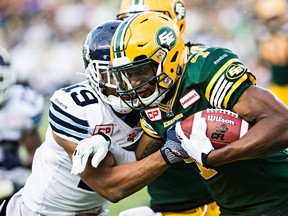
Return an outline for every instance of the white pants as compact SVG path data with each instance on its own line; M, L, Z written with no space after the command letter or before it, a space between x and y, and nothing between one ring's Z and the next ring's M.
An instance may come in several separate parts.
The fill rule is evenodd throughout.
M155 213L150 207L146 206L141 206L139 207L131 208L123 211L121 212L120 212L119 216L137 216L135 215L140 216L162 216L162 214L160 213Z
M6 211L6 216L41 216L41 214L31 211L25 204L22 199L22 189L15 194L13 196L8 203ZM99 214L95 213L96 214L90 213L74 213L66 213L62 214L63 216L74 215L80 216L83 215L88 215L86 214L93 216L93 215L102 216L108 216L109 211L107 210L105 210ZM55 214L45 214L48 216L56 216ZM60 216L58 213L57 216Z
M16 216L14 215L23 216L30 216L28 215L35 216L40 216L40 214L35 213L29 210L29 209L24 203L22 200L22 189L15 194L13 196L8 203L6 211L6 216Z

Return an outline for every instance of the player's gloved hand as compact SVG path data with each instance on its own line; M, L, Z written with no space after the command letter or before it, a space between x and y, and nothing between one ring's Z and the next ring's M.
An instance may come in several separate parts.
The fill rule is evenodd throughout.
M186 151L182 148L181 143L177 138L175 130L175 124L167 130L167 133L166 142L162 148L160 149L162 156L166 162L168 164L172 164L183 160L189 158L189 156Z
M91 165L96 168L99 164L105 157L108 151L111 144L111 140L109 136L105 134L101 133L98 133L89 138L81 140L78 144L73 154L72 159L72 165L71 172L69 173L76 175L81 174L84 170L86 166L89 156L92 156Z
M109 149L109 150L113 155L117 163L117 165L125 164L131 162L136 161L136 156L134 151L129 151L124 149L119 145L113 142L112 143Z
M182 142L182 147L186 150L190 157L194 158L197 162L202 164L203 165L208 168L207 161L207 157L208 155L214 148L211 143L209 139L206 135L207 124L205 118L202 118L198 121L194 121L193 123L196 127L195 133L191 133L190 138L187 138L183 131L179 122L176 123L176 128L175 128L178 139Z

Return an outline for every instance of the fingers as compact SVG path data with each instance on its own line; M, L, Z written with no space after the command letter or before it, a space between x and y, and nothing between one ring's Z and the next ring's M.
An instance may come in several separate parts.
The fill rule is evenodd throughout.
M86 164L88 160L89 156L91 152L89 151L83 151L83 149L76 150L72 157L72 166L71 171L70 173L74 175L78 175L82 173L85 170Z
M182 142L185 137L186 137L182 129L180 122L177 122L175 128L177 138Z
M79 167L79 161L78 156L79 158L79 152L76 150L75 150L72 156L72 163L73 161L72 166L70 173L74 175L78 175L80 173L78 173L80 168Z
M189 152L186 150L189 150L185 147L187 146L183 143L181 143L181 147L187 152Z
M95 135L89 138L81 140L78 144L74 153L72 157L72 167L70 173L74 175L77 175L82 173L85 169L89 156L92 156L91 165L96 168L99 164L105 157L109 149L111 141L109 137L107 135L99 134L95 134Z
M97 168L100 162L104 159L107 154L108 150L108 148L103 146L104 147L99 148L92 158L91 163L94 168Z
M197 125L197 134L199 135L203 135L207 136L206 135L207 124L205 118L200 118L200 119Z

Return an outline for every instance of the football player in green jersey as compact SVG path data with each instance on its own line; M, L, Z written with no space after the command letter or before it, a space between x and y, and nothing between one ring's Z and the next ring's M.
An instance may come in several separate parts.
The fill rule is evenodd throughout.
M239 59L236 54L227 49L215 47L207 48L203 47L195 49L195 53L188 52L189 47L185 45L177 27L173 21L160 13L150 12L144 12L132 16L120 24L115 33L111 45L111 69L118 83L117 91L121 98L132 108L141 112L141 124L144 131L158 143L162 143L156 140L171 139L170 127L176 123L201 110L208 108L220 108L234 111L254 126L240 139L220 149L214 150L209 140L205 135L205 121L194 122L199 128L193 139L185 138L178 122L176 126L176 132L189 156L196 159L186 167L194 167L203 178L214 199L220 207L221 215L287 215L288 185L288 151L282 150L288 147L288 108L269 91L256 86L256 79L252 73ZM186 156L173 149L177 147L175 143L170 146L172 151L167 147L160 151L167 164L175 162L175 158ZM178 190L184 190L195 185L191 184L185 185L179 184ZM143 148L156 150L159 146L150 146ZM152 163L153 155L144 159ZM157 168L151 170L151 176ZM141 149L142 141L137 148ZM181 148L180 143L177 148Z
M164 215L175 216L180 216L189 214L191 216L201 216L205 211L207 215L219 215L219 208L213 200L205 184L199 175L195 175L196 171L188 167L183 161L172 165L160 176L157 179L147 186L148 192L150 196L150 206L154 212L160 212ZM162 13L170 17L177 25L181 33L183 34L186 26L186 12L184 2L181 0L147 0L143 1L127 0L122 0L120 6L119 14L118 14L117 19L124 20L131 15L145 11L152 11ZM131 215L135 215L145 210L143 206L137 208L129 209L120 213L126 216ZM186 187L185 190L179 190L178 185L189 185L193 183L194 187ZM149 144L148 142L141 142L141 148ZM150 153L146 149L146 154ZM140 158L144 157L140 154ZM178 181L174 181L176 177Z

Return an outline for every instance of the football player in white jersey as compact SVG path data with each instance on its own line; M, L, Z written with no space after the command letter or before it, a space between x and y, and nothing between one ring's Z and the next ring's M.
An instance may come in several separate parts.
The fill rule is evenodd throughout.
M134 111L119 98L116 92L114 81L107 72L108 65L110 60L110 44L113 34L121 21L109 21L96 27L87 35L83 48L83 56L86 69L85 73L88 80L57 90L51 98L51 106L49 112L49 123L45 141L36 151L32 167L32 172L23 188L12 197L7 207L7 216L57 215L92 215L105 216L109 213L106 208L110 201L116 202L141 189L157 177L169 167L168 160L173 164L189 155L182 155L183 149L170 140L158 151L148 157L136 162L135 152L129 150L135 150L137 143L146 141L139 123L139 111ZM138 147L135 151L142 151ZM76 166L72 166L71 159Z
M19 84L15 84L15 74L10 65L10 56L6 49L0 46L0 204L4 203L4 199L7 202L11 196L23 186L30 172L33 156L36 150L41 145L41 140L38 131L38 127L41 121L44 105L44 99L41 94L27 85ZM5 206L4 204L0 215L5 215ZM23 146L22 152L26 154L24 156L20 154L20 150Z
M73 152L77 146L74 144L85 145L89 150L89 144L98 142L105 143L109 146L109 150L115 154L115 163L120 164L136 160L135 152L123 150L122 147L133 151L134 145L141 135L142 131L139 125L139 114L131 109L126 105L122 104L117 95L113 79L105 74L110 58L110 42L114 32L120 23L120 21L109 21L92 29L87 36L83 48L83 57L86 71L87 80L56 91L51 98L51 104L49 112L49 125L46 134L45 142L37 149L32 166L32 172L23 188L16 194L12 198L8 204L7 211L7 216L24 215L83 215L87 214L92 215L107 215L106 207L110 203L107 199L97 193L95 189L90 187L81 180L80 176L70 174L72 165L70 158L68 156L70 149L65 150L59 145L68 144L74 146ZM106 189L104 184L99 184L98 188L102 187L105 193L111 193ZM105 151L103 157L106 155L107 151ZM114 141L110 140L110 135Z

